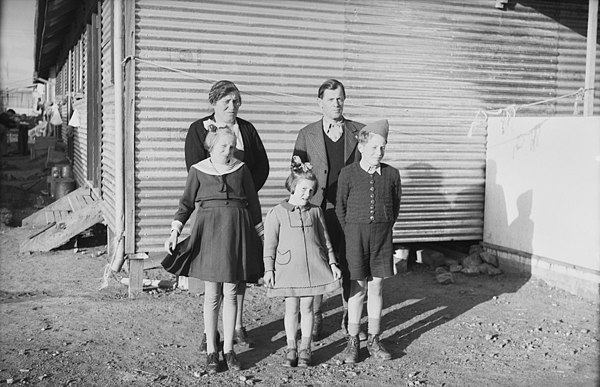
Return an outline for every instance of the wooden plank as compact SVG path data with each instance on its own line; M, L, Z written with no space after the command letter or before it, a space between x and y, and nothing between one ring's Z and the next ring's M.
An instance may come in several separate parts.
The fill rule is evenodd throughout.
M84 199L87 194L85 195L77 196L76 199L80 207L84 207L88 205Z
M43 214L46 220L46 224L53 223L55 223L55 220L53 211L51 211L41 210L40 213ZM40 223L35 223L35 225L42 225L42 222L38 222Z
M73 212L77 211L83 207L84 206L80 203L79 198L80 196L70 196L67 198L70 206Z
M84 187L83 187L75 190L49 205L26 218L22 220L22 226L29 226L44 225L53 221L54 221L54 218L47 220L45 212L63 209L66 210L70 210L70 206L68 201L70 197L76 196L84 194L90 190Z
M56 226L38 235L31 239L24 241L20 244L20 252L49 251L62 245L78 234L92 226L103 221L102 213L101 209L102 205L102 201L97 201L92 204L66 216L58 222Z
M39 229L34 231L31 235L29 235L27 239L31 239L40 234L44 232L52 227L56 225L56 222L52 222L48 224Z

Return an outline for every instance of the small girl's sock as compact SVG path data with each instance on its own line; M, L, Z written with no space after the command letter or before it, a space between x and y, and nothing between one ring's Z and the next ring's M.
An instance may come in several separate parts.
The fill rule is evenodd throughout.
M306 349L310 349L312 338L312 336L304 337L304 335L301 339L300 348L300 350Z
M360 324L358 323L350 323L349 321L348 326L348 334L351 336L356 336L359 334L360 328Z
M368 333L371 335L376 335L380 333L380 319L370 318L368 318Z
M289 340L288 338L287 343L288 350L289 349L295 349L297 348L297 344L295 339L293 340Z

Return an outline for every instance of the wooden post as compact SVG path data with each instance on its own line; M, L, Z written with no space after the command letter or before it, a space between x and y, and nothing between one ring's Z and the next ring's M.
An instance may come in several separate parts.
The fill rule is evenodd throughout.
M196 278L188 277L188 290L190 294L200 295L204 295L205 285L204 281Z
M143 292L144 261L149 257L146 253L137 253L135 254L129 254L127 258L129 262L129 298L135 298Z
M598 21L598 0L589 0L588 16L587 44L585 86L586 92L584 96L584 103L583 116L593 116L594 106L594 96L597 91L593 89L595 82L596 41Z

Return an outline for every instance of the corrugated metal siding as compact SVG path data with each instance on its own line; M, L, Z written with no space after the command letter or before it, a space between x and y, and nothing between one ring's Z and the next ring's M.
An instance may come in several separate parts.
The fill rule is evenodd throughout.
M87 103L85 99L75 100L73 107L79 111L81 122L81 126L77 128L74 128L73 135L74 146L73 161L73 174L78 186L81 187L86 185L87 175L87 123L85 118L87 115Z
M112 71L113 61L112 51L113 45L112 43L113 39L112 27L113 13L112 1L106 1L102 3L101 24L101 64L102 72L101 76L102 80L102 134L101 157L102 170L101 177L101 190L106 209L104 216L110 228L115 231L115 182L115 129L114 124L115 106L114 87Z
M242 91L243 104L239 116L254 123L266 146L272 168L269 179L260 194L264 212L288 195L283 186L298 129L320 118L315 96L319 86L326 78L336 77L347 86L346 117L365 123L387 117L392 127L385 161L401 169L404 189L401 214L394 231L395 242L481 239L483 223L485 151L485 127L477 125L471 136L467 135L478 110L530 103L559 95L560 89L570 92L582 86L585 67L584 37L567 33L550 17L531 6L545 7L547 2L517 4L514 10L502 12L495 9L493 1L255 1L136 1L136 56L143 60L189 72L199 80L140 61L136 66L136 250L141 251L160 251L185 181L183 142L190 123L208 113L207 93L212 82L221 79L233 80ZM559 45L567 56L572 82L557 86L567 73L558 69ZM551 114L572 108L572 99L552 104ZM548 114L548 105L537 105L521 114Z
M73 102L73 108L78 110L80 115L80 120L81 126L75 129L73 139L74 143L73 164L73 172L78 186L85 186L87 179L87 95L86 73L87 67L87 51L86 47L87 41L87 31L82 33L81 38L83 44L81 45L82 55L82 61L81 68L83 80L82 85L83 89L78 91L76 86L74 92L77 97Z

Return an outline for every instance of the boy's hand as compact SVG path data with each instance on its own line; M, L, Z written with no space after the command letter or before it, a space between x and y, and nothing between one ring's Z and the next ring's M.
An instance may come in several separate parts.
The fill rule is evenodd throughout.
M273 288L274 286L274 271L271 270L264 273L263 279L265 286L269 288Z
M342 277L342 273L338 266L334 264L333 264L331 265L330 265L334 278L335 279L339 279Z
M179 235L177 231L173 230L169 238L165 243L165 249L169 254L173 254L174 251L176 247L178 240L178 235Z

